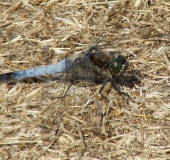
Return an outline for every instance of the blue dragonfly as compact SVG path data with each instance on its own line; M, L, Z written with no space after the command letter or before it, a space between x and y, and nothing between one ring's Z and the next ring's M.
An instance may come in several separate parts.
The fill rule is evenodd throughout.
M103 98L107 100L107 98L102 93L104 89L108 82L110 82L115 90L121 94L128 96L130 99L129 95L121 91L119 86L125 85L129 87L133 87L134 83L138 83L141 81L137 77L133 76L128 76L123 74L127 69L129 64L125 56L119 54L116 58L112 51L109 54L98 48L98 44L100 43L100 37L97 37L89 46L88 48L77 56L71 56L66 58L55 64L45 66L31 69L16 71L8 73L2 74L0 76L0 82L6 82L10 80L17 80L36 77L47 75L55 75L55 80L60 79L61 82L65 84L59 96L60 97L65 97L72 85L73 85L80 81L84 81L88 83L92 87L97 83L102 83L103 85L99 91Z

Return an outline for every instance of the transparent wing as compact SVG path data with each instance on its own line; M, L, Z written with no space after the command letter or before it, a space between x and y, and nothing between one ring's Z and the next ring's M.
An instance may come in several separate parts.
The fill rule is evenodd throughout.
M89 43L85 49L86 50L82 53L85 54L90 54L93 50L94 47L97 47L101 40L101 36L98 36L98 37L94 39Z
M97 47L101 40L101 35L99 36L90 42L88 46L88 50L92 47Z
M72 86L73 85L78 84L78 83L82 85L83 86L87 86L87 85L91 87L91 90L93 87L95 82L93 70L93 65L90 60L89 57L95 46L96 48L98 44L99 44L101 36L99 36L91 42L88 48L84 53L83 51L83 55L76 59L75 60L72 64L70 68L64 73L63 74L62 83L60 83L57 92L57 97L62 97L64 98L67 94Z
M69 91L73 85L78 85L87 86L87 85L91 87L91 90L95 82L94 79L93 70L92 65L88 57L86 56L82 58L80 58L75 60L72 65L67 71L68 72L63 73L62 83L59 83L59 86L57 90L57 97L62 98L66 97ZM72 92L71 90L70 92Z
M60 73L61 81L57 81L56 83L52 82L48 84L44 91L46 97L52 97L52 103L49 103L46 110L42 113L48 122L51 119L53 123L57 124L57 133L60 129L64 131L66 130L71 132L74 131L73 127L75 123L79 122L81 124L87 123L91 124L92 130L96 131L97 127L101 126L101 115L103 115L104 117L104 113L101 114L101 110L100 106L105 106L104 104L100 105L100 101L97 96L96 92L99 92L94 90L95 81L94 68L93 64L88 56L93 52L93 47L97 47L99 42L99 38L98 38L92 42L89 49L84 52L80 57L76 58L70 67L64 73Z

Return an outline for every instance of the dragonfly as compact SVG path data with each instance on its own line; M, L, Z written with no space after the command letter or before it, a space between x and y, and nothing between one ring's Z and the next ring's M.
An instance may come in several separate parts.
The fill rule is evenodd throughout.
M0 82L6 82L12 80L19 80L28 78L32 78L47 75L56 75L55 80L60 79L60 81L64 83L64 87L60 92L58 97L66 97L68 92L73 85L81 81L86 81L91 88L96 84L103 84L99 92L104 99L107 100L106 96L102 94L103 91L108 82L110 82L113 88L119 93L127 96L130 98L128 94L121 91L120 86L124 85L130 87L134 87L135 83L141 81L137 77L124 74L129 65L129 64L125 56L121 55L115 56L113 52L107 53L99 48L98 45L101 42L100 37L97 37L89 46L88 48L77 56L71 56L66 58L55 64L45 66L31 69L16 71L8 73L2 74L0 76Z

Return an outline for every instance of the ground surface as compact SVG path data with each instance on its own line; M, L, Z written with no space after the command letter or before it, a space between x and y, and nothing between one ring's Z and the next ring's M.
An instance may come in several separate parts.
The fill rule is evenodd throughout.
M169 38L170 34L170 1L152 0L101 1L84 1L68 0L64 1L50 0L22 0L24 1L15 0L9 1L1 0L0 5L0 70L1 74L16 70L20 70L55 63L59 61L65 57L74 53L80 53L91 40L102 34L102 40L99 46L102 50L110 51L127 56L130 63L129 67L140 71L143 76L141 84L132 89L124 87L123 90L131 96L134 102L112 90L108 95L110 102L108 103L101 99L96 99L97 95L92 94L89 88L85 88L74 85L64 104L62 99L55 98L57 82L43 83L25 83L21 81L13 84L3 83L0 84L0 159L70 159L75 160L79 159L88 160L133 159L137 160L146 159L170 159L170 44ZM95 88L96 94L101 86L96 85ZM106 114L102 120L100 116L102 112Z

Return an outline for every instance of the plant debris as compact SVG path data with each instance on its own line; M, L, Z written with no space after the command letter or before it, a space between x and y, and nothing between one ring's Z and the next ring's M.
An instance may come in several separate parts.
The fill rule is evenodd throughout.
M1 74L9 72L53 64L72 54L81 53L91 40L102 34L102 40L99 46L103 50L117 54L121 54L128 57L129 64L129 70L133 70L140 71L143 77L140 84L138 84L133 88L122 87L122 90L130 95L134 102L112 90L106 89L106 93L110 101L109 103L97 95L101 86L97 84L94 88L96 94L91 93L90 87L84 87L81 85L74 85L64 103L61 98L56 98L57 86L58 82L53 81L46 83L24 83L22 80L15 83L10 83L4 82L0 84L1 91L0 94L0 157L3 159L68 159L75 160L80 159L84 160L119 159L134 159L138 160L145 159L166 159L170 157L170 65L170 4L169 0L116 0L97 0L79 1L69 0L65 1L43 0L32 0L23 1L17 0L7 1L0 2L0 62Z

